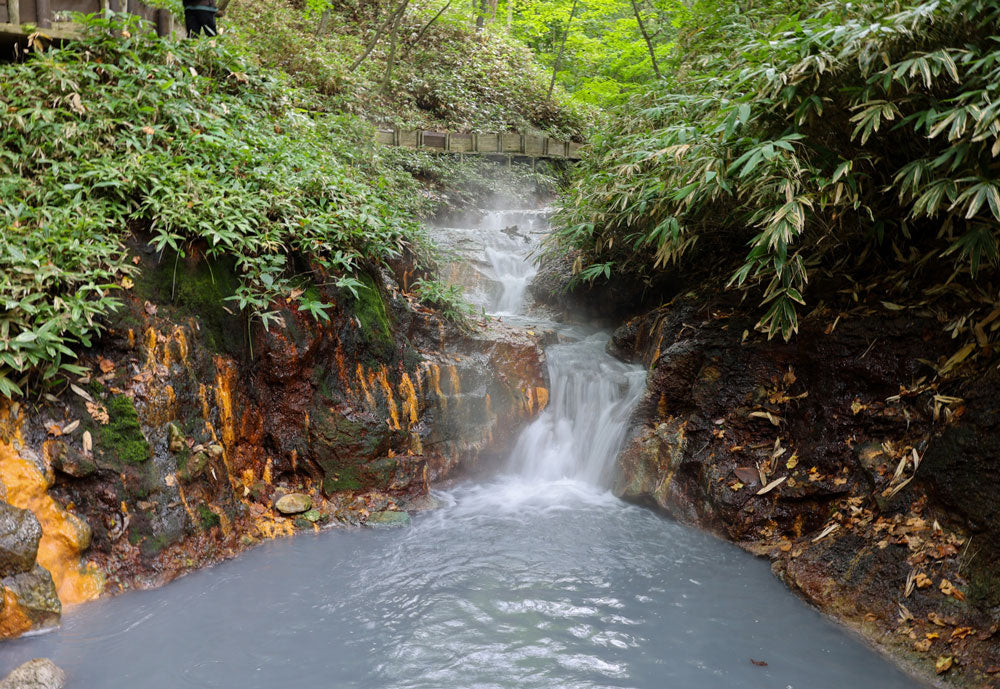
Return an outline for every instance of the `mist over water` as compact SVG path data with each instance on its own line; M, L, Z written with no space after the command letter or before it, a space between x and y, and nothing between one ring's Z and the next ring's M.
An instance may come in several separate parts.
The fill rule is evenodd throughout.
M558 330L558 342L546 348L551 395L546 409L523 432L501 477L437 493L444 507L418 516L409 530L312 533L267 543L247 554L154 591L132 593L71 609L59 632L0 645L0 670L43 654L68 670L72 687L121 688L229 687L236 689L303 687L378 689L576 689L614 687L652 689L903 689L917 684L789 593L770 573L767 563L706 535L615 499L605 487L631 411L642 392L644 371L611 358L603 351L608 335L581 326L552 323L525 311L525 290L531 275L530 251L545 228L543 212L496 213L474 227L441 229L444 242L463 251L478 277L469 294L476 303L503 318Z

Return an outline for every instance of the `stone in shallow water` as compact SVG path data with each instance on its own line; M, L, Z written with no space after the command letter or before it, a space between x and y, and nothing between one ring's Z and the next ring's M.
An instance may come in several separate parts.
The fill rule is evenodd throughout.
M387 511L375 512L370 514L366 521L366 525L373 528L387 528L407 526L410 524L410 517L406 512L385 510Z
M7 677L0 681L0 689L61 689L65 684L66 676L64 671L47 658L37 658L23 664L11 672Z
M297 514L308 511L312 506L312 501L309 495L301 493L290 493L279 498L275 504L275 508L281 513L286 515L293 514Z

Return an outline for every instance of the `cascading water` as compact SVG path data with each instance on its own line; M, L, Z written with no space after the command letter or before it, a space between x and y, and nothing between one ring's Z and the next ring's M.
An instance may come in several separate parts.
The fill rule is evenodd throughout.
M182 687L241 689L305 686L365 689L844 689L905 689L916 684L797 599L772 577L767 564L711 537L617 500L602 487L631 409L642 389L643 372L603 353L607 335L578 326L547 323L524 307L531 249L544 229L544 213L498 213L474 227L441 229L441 237L461 258L457 273L475 303L509 321L556 330L559 342L547 348L551 392L547 409L521 434L504 476L439 493L443 508L418 517L409 530L355 533L327 532L270 542L234 560L152 591L132 593L68 610L60 631L0 645L0 672L35 656L49 656L69 673L72 687L171 689Z

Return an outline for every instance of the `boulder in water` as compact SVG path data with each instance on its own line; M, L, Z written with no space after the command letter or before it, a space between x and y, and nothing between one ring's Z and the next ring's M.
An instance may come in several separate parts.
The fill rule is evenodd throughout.
M29 661L14 669L7 677L0 681L0 689L60 689L65 685L66 676L64 671L47 658L38 658Z
M386 510L370 514L366 521L366 525L372 528L388 528L408 526L411 521L409 516L406 512Z
M301 493L291 493L283 496L275 502L275 509L279 512L286 515L297 514L307 512L312 506L312 501L309 495Z

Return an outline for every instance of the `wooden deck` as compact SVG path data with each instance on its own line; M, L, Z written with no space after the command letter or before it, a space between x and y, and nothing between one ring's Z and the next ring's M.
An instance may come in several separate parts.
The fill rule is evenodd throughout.
M16 43L25 48L29 34L37 32L49 42L59 43L79 38L81 34L79 25L73 21L74 13L88 14L102 12L127 12L138 16L142 19L147 30L155 30L161 36L170 35L175 29L172 15L168 10L149 7L140 0L0 0L0 59L8 59L13 55L8 52Z
M403 129L378 129L375 140L382 145L399 146L439 153L505 156L509 158L554 159L573 161L581 160L580 143L562 141L542 135L513 132L499 133L458 133Z

